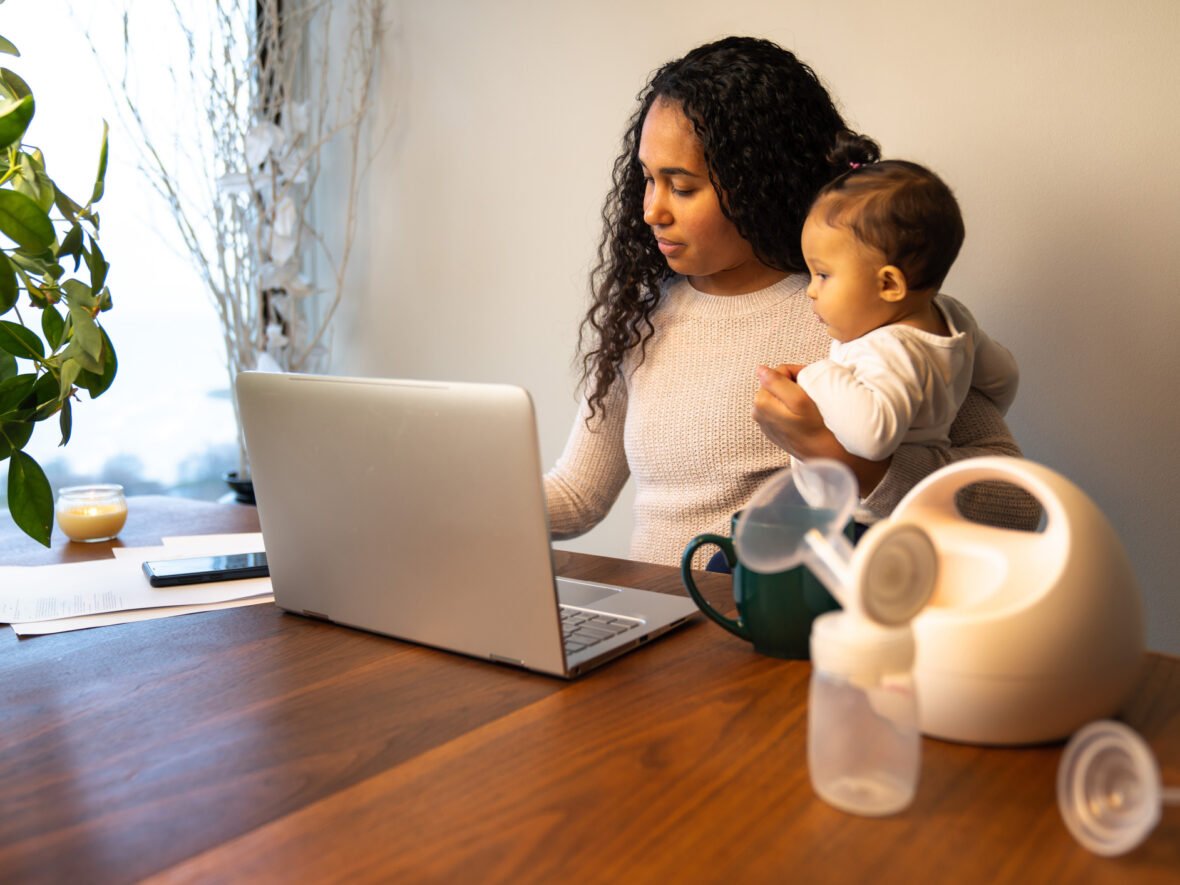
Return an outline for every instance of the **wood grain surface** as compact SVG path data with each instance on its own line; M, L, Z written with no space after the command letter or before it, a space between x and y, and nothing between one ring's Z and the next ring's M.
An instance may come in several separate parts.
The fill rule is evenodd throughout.
M1071 840L1056 810L1054 780L1062 746L991 750L925 739L921 784L913 807L898 816L874 821L844 814L819 801L809 786L806 759L808 663L769 659L703 619L572 683L531 674L293 616L265 605L19 640L6 630L0 644L0 882L243 881L658 882L1180 881L1180 819L1169 813L1145 846L1118 860L1096 859ZM1141 685L1124 716L1152 743L1167 782L1180 785L1180 660L1149 654ZM166 534L257 530L252 508L134 497L123 544L149 544ZM559 574L682 593L676 569L560 552L555 558ZM0 563L31 564L110 555L101 545L60 545L45 553L0 530ZM698 584L720 610L733 611L728 577L701 574Z

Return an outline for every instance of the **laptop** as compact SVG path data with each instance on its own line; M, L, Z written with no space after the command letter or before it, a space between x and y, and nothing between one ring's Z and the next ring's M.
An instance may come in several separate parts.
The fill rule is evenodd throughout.
M236 390L276 604L287 611L446 650L570 679L688 621L698 609L685 597L555 577L534 413L529 393L516 386L249 372L237 376Z

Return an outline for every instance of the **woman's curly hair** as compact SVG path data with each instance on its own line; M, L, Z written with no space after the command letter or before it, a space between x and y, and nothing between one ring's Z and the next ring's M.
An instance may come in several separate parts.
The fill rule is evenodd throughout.
M603 232L591 277L592 303L580 329L579 344L590 418L605 407L605 400L629 351L639 346L641 357L654 328L650 318L659 301L662 283L673 275L643 217L644 177L638 159L639 138L646 115L657 99L677 104L694 128L723 211L763 264L787 272L805 270L799 242L803 223L816 192L837 172L829 156L839 134L849 131L828 93L811 68L774 43L758 38L730 37L698 48L658 69L640 95L613 167L613 184L602 209Z

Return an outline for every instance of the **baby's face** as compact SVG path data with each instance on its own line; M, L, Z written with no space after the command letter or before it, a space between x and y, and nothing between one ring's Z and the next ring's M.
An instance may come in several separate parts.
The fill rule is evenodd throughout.
M887 264L884 254L859 242L848 229L829 225L814 209L806 220L802 234L802 250L811 278L807 292L812 301L815 313L827 327L832 338L842 342L854 340L881 326L895 321L897 306L881 298L880 270Z

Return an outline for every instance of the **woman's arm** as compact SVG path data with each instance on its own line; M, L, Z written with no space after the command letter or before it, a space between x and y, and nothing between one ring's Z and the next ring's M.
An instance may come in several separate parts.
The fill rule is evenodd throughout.
M623 445L623 429L627 405L625 396L612 392L605 402L605 416L601 413L587 424L588 406L583 402L563 452L556 464L544 477L544 487L549 518L551 537L556 540L568 539L585 533L598 524L608 513L629 477L629 470Z
M800 367L783 365L776 370L763 366L757 371L761 385L755 397L754 418L771 441L797 458L829 457L847 464L858 478L863 506L882 517L889 515L900 500L922 479L944 466L963 459L987 455L1021 456L1021 451L992 401L971 389L950 430L951 449L917 445L901 445L889 460L872 463L848 454L823 424L817 408L793 379ZM965 516L983 523L1033 531L1040 522L1041 507L1030 495L1007 483L978 483L961 491L956 502Z

